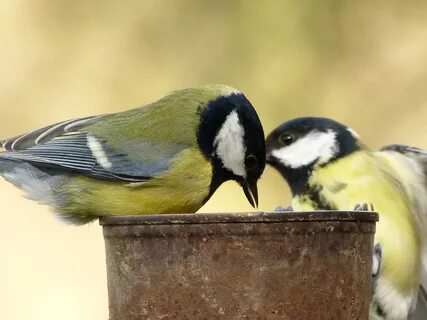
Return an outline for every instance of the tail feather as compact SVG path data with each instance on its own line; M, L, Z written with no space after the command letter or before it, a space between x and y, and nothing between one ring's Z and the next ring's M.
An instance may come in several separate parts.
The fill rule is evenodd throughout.
M60 203L60 199L55 191L60 185L64 183L64 176L54 176L40 170L27 163L8 159L0 158L0 173L6 180L25 192L25 196L30 199L37 201L43 204L55 207Z
M66 207L66 194L59 192L61 185L68 182L71 178L70 176L55 174L55 175L42 171L27 163L10 159L0 158L0 174L8 181L24 192L26 198L36 201L42 204L47 205L52 208L61 220L69 224L78 225L82 225L95 220L98 216L83 214L71 214L62 209Z

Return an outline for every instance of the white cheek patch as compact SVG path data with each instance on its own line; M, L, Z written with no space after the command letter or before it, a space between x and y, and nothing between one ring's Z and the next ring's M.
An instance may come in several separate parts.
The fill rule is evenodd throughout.
M315 131L310 133L288 146L272 151L272 155L286 166L295 169L305 166L316 161L320 164L325 163L334 157L338 151L336 136L336 132L329 130L326 132Z
M107 156L103 148L101 143L94 137L90 135L87 135L87 143L92 153L92 154L96 159L99 164L105 169L109 169L113 166L112 165Z
M232 111L226 118L214 141L217 156L221 159L223 166L238 176L246 177L246 172L244 162L246 148L244 145L244 129L240 122L236 111Z

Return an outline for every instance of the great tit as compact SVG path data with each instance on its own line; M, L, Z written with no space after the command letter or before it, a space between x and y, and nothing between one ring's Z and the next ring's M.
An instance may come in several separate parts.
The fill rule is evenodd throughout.
M258 204L257 183L265 167L265 141L263 129L255 109L244 94L233 88L222 85L211 85L176 91L146 106L118 113L86 117L57 123L1 142L5 151L0 153L0 174L7 180L24 191L29 198L51 206L60 216L70 223L83 224L104 215L131 215L163 213L192 213L197 211L212 195L223 182L233 179L239 183L252 207Z
M416 148L395 145L386 147L379 151L370 151L360 140L355 131L333 120L324 118L307 117L292 120L283 124L271 132L267 138L267 163L277 169L289 185L292 193L292 208L299 211L322 210L351 210L360 203L370 203L379 213L380 217L375 236L375 249L373 262L374 291L371 309L371 319L403 320L408 318L413 314L416 303L422 269L422 259L427 231L426 225L427 213L427 152Z

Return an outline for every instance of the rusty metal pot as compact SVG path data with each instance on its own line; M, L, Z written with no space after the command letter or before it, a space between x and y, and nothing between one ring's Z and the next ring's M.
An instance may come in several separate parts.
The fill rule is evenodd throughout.
M101 219L106 248L110 320L161 319L298 319L317 320L328 319L335 320L368 319L371 287L371 268L374 232L378 214L370 212L347 212L326 211L322 212L199 214L161 215L122 217L106 217Z

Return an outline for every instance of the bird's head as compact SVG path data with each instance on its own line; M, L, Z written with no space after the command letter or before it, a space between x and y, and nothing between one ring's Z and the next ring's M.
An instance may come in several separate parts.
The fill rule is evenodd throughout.
M277 169L287 181L294 193L305 184L312 170L319 166L324 166L338 159L346 156L359 149L358 135L351 129L331 119L314 117L305 117L291 120L281 125L271 132L266 139L267 147L267 163Z
M232 88L224 86L219 87L214 87L218 93L216 97L209 101L205 108L200 113L200 123L198 131L198 144L206 158L211 161L213 168L213 174L209 197L224 181L233 180L239 183L252 206L257 207L258 201L257 182L264 170L266 157L265 150L265 139L262 125L254 108L247 98L240 92Z

